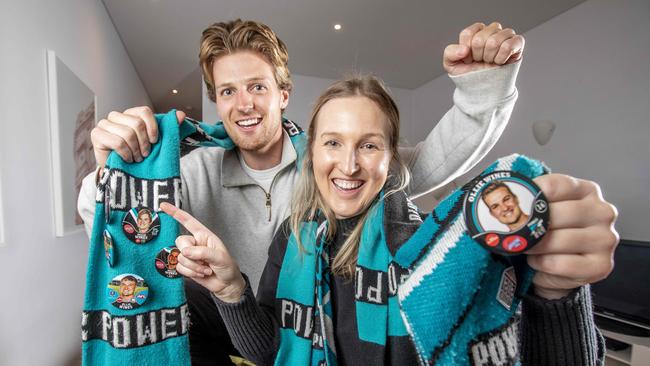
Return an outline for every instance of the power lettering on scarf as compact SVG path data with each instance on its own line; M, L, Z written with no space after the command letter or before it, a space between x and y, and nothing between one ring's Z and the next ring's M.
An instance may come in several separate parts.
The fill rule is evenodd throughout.
M280 312L280 327L288 329L293 329L296 335L302 338L308 339L312 339L314 330L314 308L288 299L279 299L280 307L279 314Z
M103 203L104 196L106 189L110 189L111 193L110 198L110 206L111 210L117 210L126 211L133 207L146 206L158 212L159 206L162 202L167 202L173 204L178 207L181 207L181 181L180 177L173 177L165 179L146 179L133 176L121 170L112 168L106 168L103 173L98 186L96 197L96 203Z
M393 263L391 263L388 268L388 272L374 270L357 265L355 273L355 300L375 304L387 304L389 296L396 296L399 285L407 278L409 271Z
M501 328L486 334L480 335L476 341L470 345L470 358L472 365L477 366L506 365L512 365L520 358L517 351L518 335L518 321L512 321Z
M95 339L100 339L105 341L115 348L135 348L160 342L168 339L186 334L189 326L189 314L188 305L185 304L177 308L168 308L135 315L123 316L115 316L104 310L84 311L82 315L82 341L86 342Z

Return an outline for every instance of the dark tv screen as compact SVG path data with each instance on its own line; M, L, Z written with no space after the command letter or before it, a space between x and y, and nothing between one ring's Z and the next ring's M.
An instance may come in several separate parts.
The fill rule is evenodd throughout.
M608 278L593 285L592 290L596 311L611 315L650 327L650 242L644 242L625 240L621 240L615 254L615 268Z

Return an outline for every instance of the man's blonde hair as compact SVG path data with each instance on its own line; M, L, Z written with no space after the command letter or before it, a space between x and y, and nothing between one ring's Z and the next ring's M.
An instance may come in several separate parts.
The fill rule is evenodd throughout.
M252 51L260 54L274 67L274 76L279 89L291 92L293 85L288 67L288 54L287 47L267 25L254 21L237 19L232 21L214 23L203 31L201 39L199 58L203 76L207 88L208 98L215 103L215 88L212 70L214 62L218 57L235 53L239 51Z

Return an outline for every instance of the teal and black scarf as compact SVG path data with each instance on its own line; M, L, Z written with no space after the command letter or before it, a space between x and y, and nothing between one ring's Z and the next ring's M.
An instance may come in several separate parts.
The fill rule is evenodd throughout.
M533 273L522 256L503 257L490 253L469 236L462 211L463 198L469 187L465 186L457 189L441 202L424 220L402 191L382 198L371 207L362 231L354 287L361 290L354 295L359 339L384 346L388 336L410 335L423 365L452 365L489 360L491 347L497 347L504 365L518 363L518 343L516 311L521 298L529 289ZM280 344L275 365L336 365L336 353L329 292L330 278L325 238L328 223L322 219L302 223L300 237L305 251L300 252L294 234L290 237L279 277L275 306L292 316L280 316ZM497 161L485 171L512 170L531 179L547 172L539 162L517 155L513 155ZM374 278L371 286L364 283L364 277ZM504 295L504 286L511 290L509 294ZM498 338L500 343L489 341Z
M275 365L336 365L336 355L330 296L330 285L332 281L329 265L329 252L326 241L327 223L321 216L318 220L302 223L301 241L304 251L299 250L294 234L290 236L278 280L276 302L282 312L280 319L280 344ZM386 211L397 214L399 202L406 202L404 192L398 192L376 202L371 208L362 231L355 278L363 282L360 292L355 300L358 335L361 340L385 346L388 336L408 336L400 315L396 294L397 288L395 280L397 274L392 267L395 250L387 242L383 223ZM420 222L420 216L414 211L415 216L399 218L413 221L403 223L414 227ZM384 205L394 205L389 210ZM393 281L388 277L393 274Z
M160 203L167 202L181 206L180 155L197 147L204 146L231 149L235 146L226 133L222 123L212 124L199 123L188 118L179 126L174 110L164 115L156 115L159 131L159 141L152 146L149 156L139 163L126 163L115 153L110 154L97 188L96 207L90 243L82 321L82 357L84 365L190 365L188 338L189 316L183 288L183 281L173 267L174 244L180 230L177 222L159 210ZM290 136L298 155L302 155L306 139L301 129L290 121L284 119L283 127ZM140 211L153 222L146 233L137 232ZM131 298L126 297L120 286L122 281L134 283L135 295Z

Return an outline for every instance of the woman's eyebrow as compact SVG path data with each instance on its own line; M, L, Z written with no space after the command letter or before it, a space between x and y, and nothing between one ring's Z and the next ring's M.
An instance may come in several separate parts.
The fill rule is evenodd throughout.
M327 137L340 137L344 135L343 133L337 132L325 131L320 134L320 138ZM378 133L366 133L361 136L362 139L365 138L377 137L382 139L385 138L384 134Z

